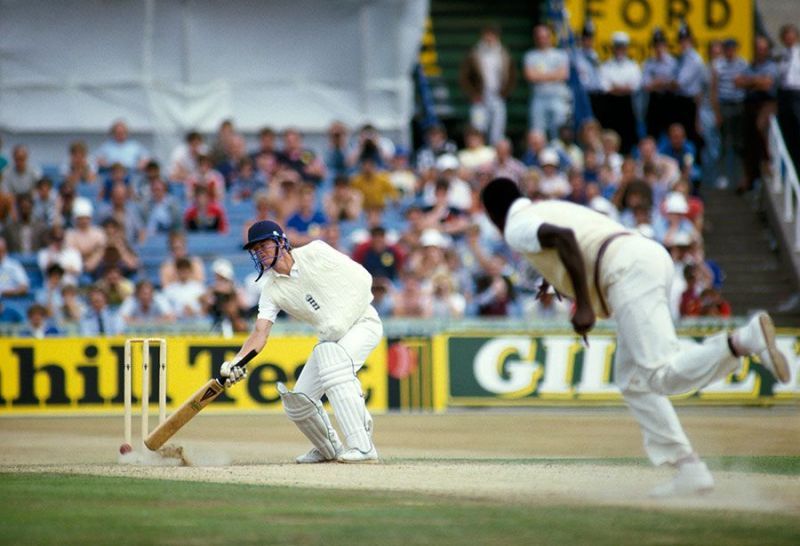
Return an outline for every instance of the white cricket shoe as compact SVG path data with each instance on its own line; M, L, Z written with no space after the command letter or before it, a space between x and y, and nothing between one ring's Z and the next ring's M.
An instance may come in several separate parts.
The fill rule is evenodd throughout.
M672 480L658 486L651 491L649 497L664 497L700 494L710 492L714 486L714 480L705 463L701 461L695 462L688 462L681 465Z
M775 328L771 317L765 312L759 312L753 316L746 325L736 330L734 334L734 339L737 349L746 353L758 355L763 365L782 383L788 383L790 379L790 372L786 356L778 349L775 340Z
M341 463L357 464L372 463L377 463L379 460L377 451L373 444L368 452L364 452L356 448L351 448L346 450L338 456L338 461Z
M295 459L297 464L315 464L331 462L335 462L339 453L333 457L332 458L328 458L321 452L315 447L303 455L299 456Z

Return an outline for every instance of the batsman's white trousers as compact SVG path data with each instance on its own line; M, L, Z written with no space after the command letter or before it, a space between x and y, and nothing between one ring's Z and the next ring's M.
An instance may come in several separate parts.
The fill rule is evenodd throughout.
M667 396L684 393L701 388L736 371L740 364L740 360L732 355L728 346L726 333L722 332L706 339L701 343L678 340L669 310L668 302L674 267L668 252L657 242L638 236L620 237L614 244L622 245L601 266L602 280L609 306L618 328L616 354L614 368L615 380L643 432L645 449L653 464L673 463L693 453L691 445Z
M336 342L343 348L352 360L354 374L362 367L366 359L381 340L383 333L383 327L377 312L372 306L368 306L367 310L357 322L349 329L345 335ZM318 364L313 354L306 363L292 391L303 393L315 401L320 400L324 392L319 376Z

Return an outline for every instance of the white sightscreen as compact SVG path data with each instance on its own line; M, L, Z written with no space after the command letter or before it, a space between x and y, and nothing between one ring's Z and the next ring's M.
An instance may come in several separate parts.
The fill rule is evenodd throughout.
M412 72L428 7L428 0L224 0L0 0L0 129L17 134L104 134L114 119L124 118L135 133L154 135L161 149L168 148L190 127L212 133L222 119L231 118L247 133L267 124L277 128L294 125L309 133L319 133L335 118L353 126L369 121L388 131L404 131L411 116L413 104Z

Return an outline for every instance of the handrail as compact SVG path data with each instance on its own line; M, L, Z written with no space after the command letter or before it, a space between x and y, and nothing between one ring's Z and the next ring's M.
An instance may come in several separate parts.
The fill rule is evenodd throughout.
M797 210L800 205L800 184L795 166L788 151L776 118L773 114L770 118L769 135L768 139L771 158L771 192L775 194L783 193L783 209L781 219L787 223L794 223L794 230L793 251L800 253L800 215Z

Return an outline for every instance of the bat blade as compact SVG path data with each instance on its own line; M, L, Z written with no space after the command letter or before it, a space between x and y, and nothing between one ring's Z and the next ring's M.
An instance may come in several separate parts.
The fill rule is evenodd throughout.
M144 442L147 448L153 451L157 450L199 412L219 396L224 390L224 386L219 383L217 379L212 379L192 395L186 402L150 433Z
M162 423L151 432L144 441L145 446L152 451L157 450L205 407L219 396L225 389L225 378L217 377L210 380L196 392ZM235 364L238 366L244 366L257 356L258 351L252 350Z

